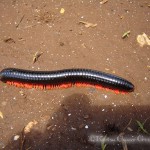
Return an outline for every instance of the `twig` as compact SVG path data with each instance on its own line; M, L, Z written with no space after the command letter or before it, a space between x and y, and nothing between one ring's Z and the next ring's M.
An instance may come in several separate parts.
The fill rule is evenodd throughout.
M128 150L127 144L125 140L123 138L124 133L120 133L119 136L121 138L121 142L123 147L123 150Z
M23 150L24 146L25 140L24 127L21 133L21 136L20 141L21 139L20 146L20 150Z
M144 120L143 125L147 122L148 118L149 120L150 118L149 116L146 120L145 118L145 122Z
M33 57L33 63L35 63L38 59L43 53L44 52L36 52Z
M17 29L24 18L25 15L23 15L19 22L16 26Z
M124 132L126 128L131 124L132 120L132 117L130 120L123 130Z

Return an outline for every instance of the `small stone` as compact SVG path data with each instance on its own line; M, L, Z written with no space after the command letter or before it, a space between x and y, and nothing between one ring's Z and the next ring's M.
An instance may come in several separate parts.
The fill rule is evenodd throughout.
M71 116L71 113L69 113L68 116Z
M15 135L14 137L14 141L16 141L21 137L19 135Z
M106 95L104 95L105 100L108 96Z
M147 81L147 77L145 77L144 80Z
M65 10L64 8L61 8L60 13L63 14L64 14Z
M88 129L89 128L88 125L85 125L85 129Z

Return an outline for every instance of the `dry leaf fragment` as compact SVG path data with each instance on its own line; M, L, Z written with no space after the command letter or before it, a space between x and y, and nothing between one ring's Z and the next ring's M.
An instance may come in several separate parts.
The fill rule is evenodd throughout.
M29 122L27 125L26 127L25 125L24 132L25 134L29 133L33 127L33 126L37 124L38 122L34 120L34 121Z
M63 14L64 14L65 10L64 8L61 8L60 13Z
M80 45L84 48L86 48L85 43L83 43Z
M33 57L33 63L35 63L38 59L43 53L44 52L36 52Z
M109 68L105 68L106 72L107 71L111 70Z
M6 43L12 44L10 43L15 43L14 39L10 38L9 38L2 40Z
M25 95L23 91L19 91L20 95L23 96Z
M104 4L108 2L108 0L102 0L100 3L100 4Z
M49 130L54 126L52 125L51 125L47 127L47 130Z
M3 120L3 114L0 110L0 116Z
M85 27L89 28L90 27L96 27L98 25L96 24L95 24L83 21L79 21L79 23L81 23L85 25Z
M127 128L128 130L132 132L134 130L132 128L128 127Z
M142 35L138 35L137 37L137 41L142 48L145 44L146 45L150 46L150 40L148 36L144 33Z
M122 35L122 37L123 39L130 36L128 35L132 32L128 31L126 32Z

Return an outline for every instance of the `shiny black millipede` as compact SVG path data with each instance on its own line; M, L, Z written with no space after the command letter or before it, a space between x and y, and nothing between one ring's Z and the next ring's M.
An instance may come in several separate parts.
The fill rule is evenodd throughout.
M74 85L81 86L93 86L97 88L101 88L110 89L115 91L126 92L130 92L134 91L134 85L130 82L129 81L118 76L106 73L99 71L88 69L68 69L52 71L35 71L27 70L12 68L5 68L7 69L3 69L0 73L0 80L3 82L20 87L32 88L51 89L55 87L66 87L64 88L70 87Z

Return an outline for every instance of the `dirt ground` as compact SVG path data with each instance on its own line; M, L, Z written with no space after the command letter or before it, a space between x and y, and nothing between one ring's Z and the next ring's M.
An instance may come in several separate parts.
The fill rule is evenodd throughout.
M118 75L132 82L135 86L135 91L131 93L123 95L104 90L99 90L92 88L80 88L74 87L66 89L43 90L29 89L22 89L0 82L0 149L11 150L99 150L103 148L103 150L148 150L150 145L150 138L149 134L144 132L150 132L150 84L149 80L150 70L150 47L146 46L140 47L136 40L137 35L144 33L150 36L150 0L111 0L101 5L99 0L0 0L0 70L10 67L34 70L54 70L70 68L88 68L102 71ZM107 142L102 143L94 137L109 137L114 136L113 140L120 135L129 137L128 139L136 138L136 141L128 142L122 140L114 142ZM27 134L23 131L30 121L36 123ZM34 64L33 57L36 52L44 52ZM95 27L86 27L81 21L97 24ZM123 39L121 35L130 30L130 35ZM140 130L138 121L145 126ZM138 141L138 136L145 137ZM106 148L103 147L106 143Z

